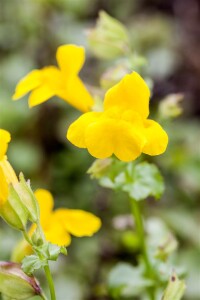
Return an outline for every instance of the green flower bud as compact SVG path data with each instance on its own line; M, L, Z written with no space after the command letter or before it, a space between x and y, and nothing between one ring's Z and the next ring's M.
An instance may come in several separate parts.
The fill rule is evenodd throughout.
M110 88L116 84L130 71L125 65L121 64L110 68L105 72L103 74L101 77L100 82L102 88L106 89L106 90Z
M171 276L167 287L162 298L162 300L180 300L182 297L185 291L186 287L185 282L183 280L179 280L179 279L175 273L174 272Z
M99 15L99 19L97 20L97 24L95 28L88 31L88 37L89 45L91 49L97 57L105 59L113 59L121 56L129 52L129 39L127 31L125 27L117 20L113 18L105 12L101 11Z
M10 185L9 188L9 195L7 200L3 206L1 206L0 213L1 216L8 224L16 229L24 231L28 220L28 212L26 208L21 201L21 200L12 185Z
M108 158L106 159L96 159L89 169L88 169L87 173L91 175L91 178L101 178L104 174L105 171L106 173L107 168L111 165L112 161L112 159Z
M9 262L0 262L0 292L7 297L12 298L10 299L23 300L28 299L36 295L41 295L41 289L38 283L34 277L30 277L25 274L21 269L20 264Z
M30 220L35 223L39 218L39 209L37 201L31 188L30 183L28 180L27 183L22 173L19 176L20 181L17 183L13 184L13 188L28 212Z
M170 254L174 252L177 248L178 247L178 243L174 236L172 234L168 234L165 239L163 243L160 245L159 245L155 254L155 257L163 261L166 261Z
M183 109L180 105L180 102L183 100L184 96L183 94L178 94L171 94L166 97L160 102L159 109L159 113L162 119L175 118L182 114Z
M4 205L1 206L0 211L1 216L8 224L16 229L24 231L27 224L28 220L33 221L31 222L36 223L39 218L39 210L37 201L32 191L29 183L24 180L23 173L19 175L20 181L9 185L9 193L8 198Z

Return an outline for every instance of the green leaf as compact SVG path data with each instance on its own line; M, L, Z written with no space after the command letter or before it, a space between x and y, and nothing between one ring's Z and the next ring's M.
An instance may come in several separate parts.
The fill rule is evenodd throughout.
M108 282L108 286L110 294L114 297L127 297L140 295L142 291L146 290L145 289L153 284L153 281L144 278L142 269L138 268L139 267L134 267L129 264L125 263L119 263L112 269L109 275Z
M131 182L124 186L124 190L128 192L130 196L134 198L136 200L142 200L148 197L149 196L153 196L157 199L161 196L164 190L163 178L162 177L158 169L155 165L147 163L146 161L135 166L135 168L129 170L129 178L132 178Z
M29 275L32 275L34 271L39 269L47 265L47 260L45 259L41 259L36 255L32 255L25 257L22 262L22 268L25 273Z
M170 279L167 287L162 298L162 300L180 300L184 294L186 287L185 282L183 280L179 280L175 273L173 273Z
M124 163L113 159L112 164L107 168L107 172L99 179L99 182L102 186L114 189L119 189L128 193L130 197L138 201L145 199L149 196L153 196L157 199L160 198L164 190L164 184L163 179L158 168L154 164L150 164L146 162L143 162L136 165L134 162L128 163Z
M39 257L43 257L43 260L45 261L51 260L56 261L60 253L67 255L67 251L65 247L52 244L48 242L39 245L34 247L35 252L37 253Z
M49 242L48 247L49 256L48 258L49 260L53 260L56 261L58 257L61 252L61 247L58 246L50 243Z

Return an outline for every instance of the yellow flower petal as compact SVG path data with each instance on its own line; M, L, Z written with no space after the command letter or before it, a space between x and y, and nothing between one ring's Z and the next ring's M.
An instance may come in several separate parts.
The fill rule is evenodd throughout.
M29 97L29 106L32 107L42 103L46 101L60 92L63 88L62 83L62 79L60 71L55 67L54 66L50 66L44 68L40 70L40 85L33 90Z
M48 85L43 85L33 90L29 97L29 106L32 107L40 104L46 101L55 95L55 91L51 89Z
M68 78L66 85L66 89L62 91L64 92L61 94L57 96L59 96L65 100L70 104L82 112L86 112L90 111L91 107L94 105L94 101L90 94L87 90L80 78L77 76L76 76Z
M58 47L56 55L57 61L63 75L67 76L73 76L78 74L84 63L85 59L85 52L83 47L74 45L63 45L59 47Z
M1 129L0 130L0 159L1 161L4 157L7 151L8 145L9 141L10 143L11 138L10 133L8 131Z
M13 183L13 184L18 182L18 180L14 170L10 164L7 160L6 156L4 159L0 161L0 168L4 174L4 176L6 180L7 184Z
M138 129L134 129L134 127L130 124L124 122L120 122L118 132L118 138L116 139L114 153L119 160L127 162L135 160L135 159L141 155L142 151L142 149L146 141L146 140L142 132Z
M17 243L17 244L12 251L11 261L16 262L22 263L21 262L24 258L26 256L33 254L34 252L30 244L24 239Z
M91 236L100 229L101 225L101 221L99 218L92 214L88 212L80 210L62 209L57 209L54 214L60 220L67 231L75 236L80 237L87 236Z
M33 70L23 78L20 80L16 87L15 94L14 94L12 99L15 100L16 100L22 97L26 94L40 85L41 81L41 74L40 70Z
M116 122L115 120L109 118L105 119L103 118L96 122L92 123L88 125L85 131L85 143L89 153L93 156L97 158L103 159L111 156L114 152L114 147L115 135L118 133L115 126Z
M40 218L42 227L44 228L48 227L50 220L54 204L54 202L53 198L51 194L48 190L42 189L37 189L34 194L39 204L40 210Z
M71 242L71 238L69 234L66 230L62 223L55 217L51 217L53 218L49 219L49 225L48 227L44 229L44 233L47 240L48 241L54 244L56 244L60 246L68 246Z
M90 124L87 128L85 134L85 140L87 148L90 154L95 157L103 159L109 157L114 153L121 161L130 161L136 159L140 154L146 140L143 135L138 129L134 129L133 125L128 122L121 120L106 118L101 118L98 122Z
M104 105L104 109L106 110L114 106L118 106L122 110L132 110L139 113L143 119L147 118L149 114L149 102L150 92L148 87L145 82L140 75L135 72L131 74L126 75L118 84L116 84L113 88L109 89L105 96Z
M84 114L80 117L74 122L70 125L68 130L67 133L67 139L73 144L78 147L82 148L86 148L85 139L85 131L88 125L95 121L100 117L102 113L96 112L89 112Z
M0 207L5 203L8 197L8 185L3 171L1 167L0 168Z
M146 137L147 141L142 151L144 153L150 155L158 155L163 153L164 152L165 152L168 142L168 136L167 134L158 123L152 120L147 120L144 122L145 128L144 133Z

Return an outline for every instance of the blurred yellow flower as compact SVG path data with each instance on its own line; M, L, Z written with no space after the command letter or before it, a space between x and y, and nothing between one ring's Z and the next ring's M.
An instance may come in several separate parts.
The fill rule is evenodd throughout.
M7 151L8 145L9 141L10 143L11 138L10 133L8 131L1 129L0 130L0 159L1 161L4 157Z
M102 159L110 157L114 154L117 158L123 161L130 161L134 160L143 153L150 155L158 155L163 153L166 149L168 142L168 138L167 134L157 122L147 119L149 114L149 103L150 91L144 80L135 71L133 73L126 75L120 82L110 89L108 91L105 96L103 112L89 112L84 114L70 126L67 133L67 137L70 142L76 146L82 148L87 148L90 154L95 157Z
M94 104L93 100L83 83L79 77L78 74L84 63L85 59L85 53L84 48L79 46L73 45L63 45L57 48L56 56L59 68L52 66L45 67L39 70L34 70L27 75L23 78L21 80L16 87L15 93L13 96L13 100L17 100L29 92L32 91L29 97L29 106L32 107L36 105L40 104L46 101L53 96L57 96L63 99L73 106L79 110L83 112L87 112Z
M67 209L63 208L57 209L53 211L54 201L52 196L50 192L46 190L42 189L38 189L35 193L36 198L39 204L40 210L40 215L41 225L44 231L47 241L60 246L67 246L71 243L71 239L70 234L71 234L77 237L91 236L98 231L101 226L101 222L99 218L88 212L80 210ZM35 226L34 224L30 231L33 232Z
M9 189L9 184L12 183L18 182L18 180L14 171L11 165L10 164L7 160L6 152L8 147L8 143L9 143L11 139L10 134L8 131L1 129L0 130L0 207L5 203L8 197Z

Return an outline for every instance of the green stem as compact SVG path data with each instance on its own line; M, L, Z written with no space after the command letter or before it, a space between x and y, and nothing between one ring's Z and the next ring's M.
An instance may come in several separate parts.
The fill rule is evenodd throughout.
M54 284L53 280L50 270L50 268L48 263L48 261L46 266L44 266L44 270L46 277L49 287L51 298L51 300L56 300L56 297ZM44 242L46 242L46 241L43 230L42 229L40 222L37 223L38 230L39 228L40 235Z
M26 241L32 246L33 246L33 243L26 231L23 231L23 235Z
M153 271L149 258L146 245L145 238L145 234L144 229L143 222L140 210L138 203L135 199L130 199L132 215L135 222L136 228L139 238L140 242L140 246L141 250L143 256L146 269L146 276L150 279L152 279L154 271ZM150 288L148 288L149 299L154 300L155 300L155 298L154 289Z
M56 300L56 296L55 291L53 279L50 271L49 265L48 263L45 267L44 265L44 269L46 276L49 286L50 293L51 297L51 300Z
M44 270L49 287L51 298L51 300L56 300L56 296L55 291L53 279L51 274L50 269L48 262L46 266L44 266ZM29 236L25 230L23 233L24 237L30 245L34 248L34 244ZM39 228L40 235L43 241L46 242L45 238L40 222L37 223L38 230ZM45 295L42 295L42 296L44 300L46 299ZM38 254L42 259L42 255L38 253Z

